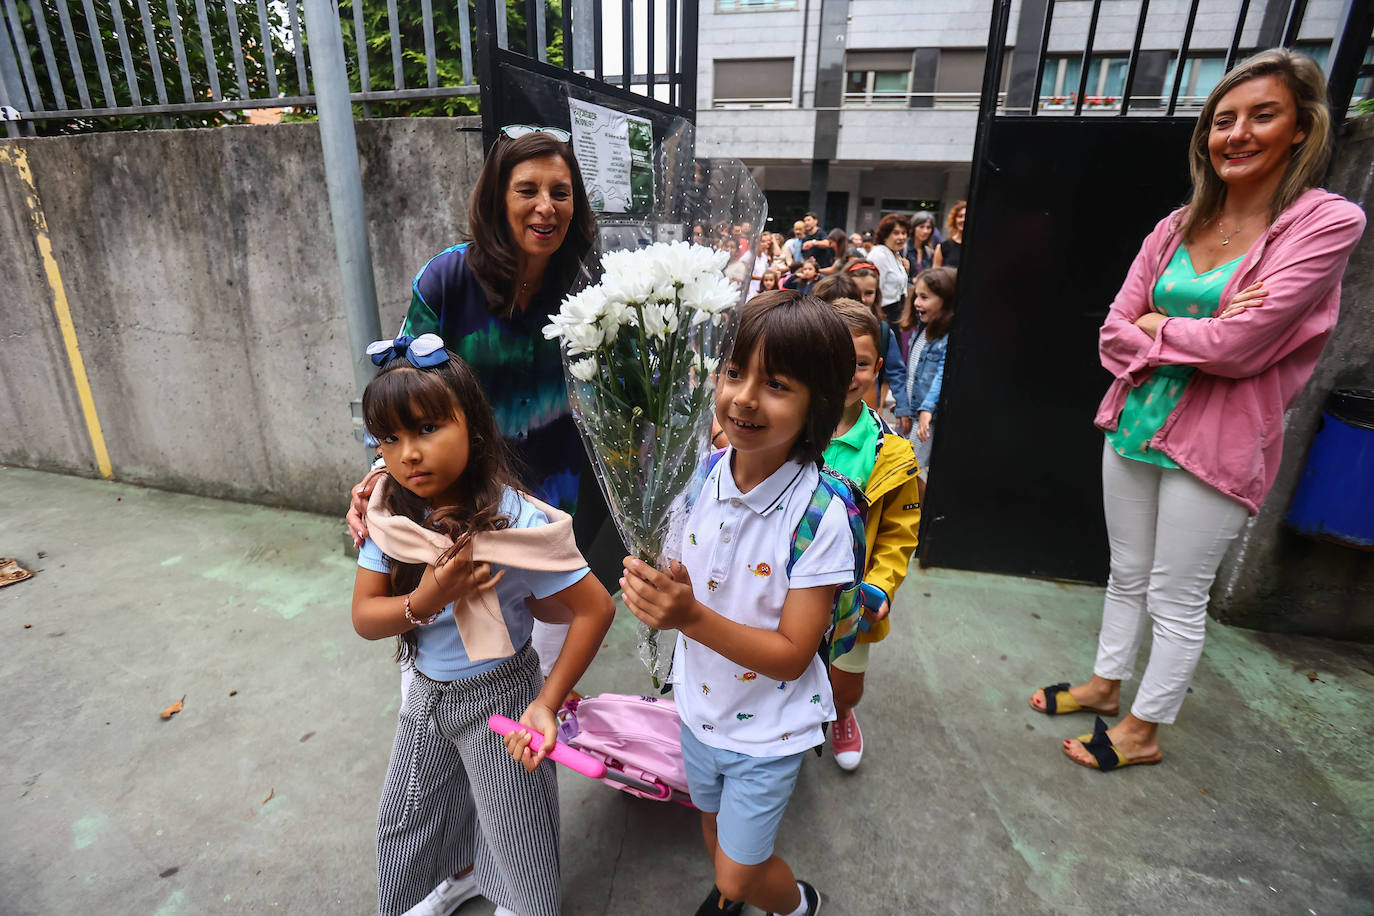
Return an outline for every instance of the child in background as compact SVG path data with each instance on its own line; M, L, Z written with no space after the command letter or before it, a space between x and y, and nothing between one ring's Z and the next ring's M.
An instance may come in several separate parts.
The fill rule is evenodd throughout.
M769 269L764 272L760 281L759 292L773 291L779 289L779 277L776 271Z
M891 394L894 405L893 413L904 436L912 425L912 412L906 396L907 380L907 366L897 338L884 321L879 348L882 364L882 374L864 394L864 402L876 411L885 403L884 387ZM821 297L832 303L839 298L857 300L867 307L882 321L881 309L877 306L879 275L875 266L867 261L859 261L846 270L843 278L850 282L843 286L833 286Z
M758 295L744 306L732 356L722 364L717 381L716 416L731 444L712 468L682 527L681 559L664 572L627 556L622 586L626 605L641 620L661 630L679 629L673 667L675 695L682 724L682 749L692 801L701 811L705 842L717 883L698 911L699 916L740 913L745 902L779 916L803 916L820 911L820 895L773 852L774 841L806 751L825 742L821 725L834 717L826 665L816 651L832 620L837 586L853 580L854 548L844 502L832 498L812 540L789 571L793 537L817 489L822 453L840 419L854 367L848 332L834 310L814 297L785 290Z
M897 589L903 581L918 540L920 505L918 466L911 444L886 425L878 413L864 403L863 394L872 388L884 362L878 355L883 325L868 307L852 299L838 299L831 303L849 329L856 356L856 370L846 398L845 410L824 454L827 465L859 484L869 504L865 525L867 556L864 578L865 604L868 629L860 633L854 648L831 663L830 674L837 715L831 739L837 765L850 772L858 767L864 751L863 738L854 710L863 695L870 645L885 638L890 629L888 614Z
M497 914L556 916L560 908L557 782L547 755L557 733L556 709L592 660L615 610L606 589L590 574L572 539L571 517L516 491L504 444L474 372L434 335L377 342L367 349L381 369L362 395L365 426L378 440L389 472L371 496L368 536L360 549L352 608L353 627L367 640L400 636L399 658L413 660L415 671L400 714L378 816L379 913L386 915L434 911L427 893L443 882L443 913L479 892L498 905ZM546 682L529 642L533 621L527 599L556 614L572 613L568 639ZM506 750L525 767L513 767L486 723L493 712L516 718L545 736L536 749L523 731L507 739Z
M911 303L902 321L903 327L915 328L918 318L924 325L912 342L907 364L907 398L917 419L914 428L909 431L921 469L921 480L927 480L933 439L933 422L941 391L949 329L954 315L957 271L950 267L936 267L918 274Z
M794 271L782 284L783 288L802 292L809 293L817 280L819 276L817 264L814 259L809 258L795 267Z

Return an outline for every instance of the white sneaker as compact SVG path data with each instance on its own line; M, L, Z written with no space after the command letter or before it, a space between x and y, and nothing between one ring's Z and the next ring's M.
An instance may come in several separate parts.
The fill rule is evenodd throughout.
M861 761L863 750L862 733L853 710L849 714L834 723L831 739L836 762L842 770L851 771L856 770Z
M406 912L403 916L448 916L463 903L479 895L473 871L459 878L450 876L434 888L426 898Z

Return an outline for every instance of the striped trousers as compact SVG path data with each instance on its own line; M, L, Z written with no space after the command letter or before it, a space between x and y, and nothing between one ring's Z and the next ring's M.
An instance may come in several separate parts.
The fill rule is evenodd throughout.
M522 916L557 916L560 910L559 815L556 774L547 759L532 775L508 755L500 737L486 726L489 716L495 712L517 720L542 686L537 655L528 644L517 655L492 671L452 683L437 683L417 673L405 696L379 808L378 836L379 914L398 916L421 901L443 879L473 865L478 888L486 898Z

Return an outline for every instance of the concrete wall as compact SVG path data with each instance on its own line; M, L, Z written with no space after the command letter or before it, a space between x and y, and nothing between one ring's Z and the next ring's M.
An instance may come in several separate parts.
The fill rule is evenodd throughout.
M1284 455L1277 481L1257 516L1251 519L1224 561L1213 592L1211 612L1224 622L1270 631L1295 632L1374 642L1374 553L1308 539L1292 531L1282 521L1296 490L1326 397L1335 388L1374 386L1374 231L1368 228L1350 260L1343 282L1341 318L1321 356L1312 379L1286 415ZM1330 189L1360 204L1368 212L1374 201L1374 115L1347 123L1329 184Z
M54 293L36 245L28 204L31 193L12 163L20 147L28 157L116 479L176 490L337 513L364 459L351 431L352 372L316 125L294 124L184 131L114 133L0 142L0 378L1 462L94 476L97 467L54 311ZM466 198L480 166L480 135L476 118L360 121L357 130L383 329L396 328L409 301L409 279L428 257L457 240L465 222Z

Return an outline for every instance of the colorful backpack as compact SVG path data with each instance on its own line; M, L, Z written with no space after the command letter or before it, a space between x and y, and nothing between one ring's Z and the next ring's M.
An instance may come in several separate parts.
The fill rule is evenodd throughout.
M818 651L827 665L853 648L864 625L863 614L866 607L877 609L880 591L864 585L863 577L866 566L866 542L865 521L868 505L861 487L827 466L821 469L818 483L802 518L793 534L787 569L789 578L796 563L813 540L832 499L839 498L844 505L853 543L854 559L854 575L852 580L837 587L831 626L827 631ZM711 454L687 491L686 509L690 511L703 484L726 450L720 449Z

